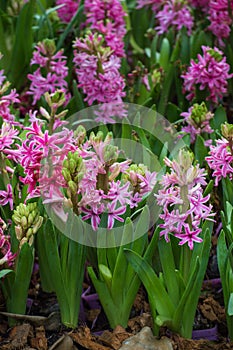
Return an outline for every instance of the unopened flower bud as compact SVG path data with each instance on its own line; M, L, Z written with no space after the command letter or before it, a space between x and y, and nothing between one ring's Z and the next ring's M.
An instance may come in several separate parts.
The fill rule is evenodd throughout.
M50 56L50 57L54 54L56 50L56 46L54 40L50 39L44 39L42 43L43 46L46 53L46 55Z
M50 115L46 109L42 107L40 107L40 112L43 117L44 117L48 120L50 120L51 116L50 118Z
M67 168L63 168L62 170L62 174L66 182L72 181L71 180L71 176L69 170Z
M78 145L81 145L84 141L86 137L86 129L81 125L79 125L77 129L74 132L74 136L77 141Z
M27 229L28 225L27 219L24 215L22 218L21 216L20 224L21 222L21 226L23 229Z
M75 182L71 180L71 181L68 182L68 186L70 190L73 195L77 194L77 186Z
M118 148L116 146L110 145L106 145L104 148L104 162L109 166L111 165L117 160L118 156Z
M230 124L225 122L222 126L221 124L221 132L223 136L224 137L228 140L233 140L233 124Z

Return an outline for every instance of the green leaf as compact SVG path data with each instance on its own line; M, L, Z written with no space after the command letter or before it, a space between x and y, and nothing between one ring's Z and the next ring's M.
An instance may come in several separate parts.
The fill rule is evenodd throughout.
M233 316L233 293L230 293L230 296L227 309L227 312L229 316Z
M5 269L4 269L0 271L0 279L7 275L8 274L13 272L13 270Z
M145 259L141 258L138 254L130 250L125 249L125 253L128 260L131 264L139 276L147 291L151 306L151 308L157 310L158 314L169 319L172 318L175 308L166 290L158 277L153 270L151 266L147 263Z
M33 36L33 19L35 4L35 0L32 0L24 5L18 17L17 22L16 29L15 33L16 33L12 54L7 74L8 74L9 79L17 89L20 89L28 72L28 68L32 54Z
M28 290L31 278L34 260L34 249L28 243L24 243L21 248L18 255L16 265L14 282L11 286L11 294L10 298L7 302L7 306L8 312L21 314L25 314L26 308L26 303L28 294ZM16 322L12 319L9 323L13 324Z
M197 135L197 138L195 143L194 150L195 156L198 161L200 165L201 167L203 163L205 159L205 158L208 154L208 151L205 145L204 140L200 135Z
M216 110L214 114L214 129L220 130L221 129L221 125L226 122L227 122L227 117L226 112L223 106L219 106Z

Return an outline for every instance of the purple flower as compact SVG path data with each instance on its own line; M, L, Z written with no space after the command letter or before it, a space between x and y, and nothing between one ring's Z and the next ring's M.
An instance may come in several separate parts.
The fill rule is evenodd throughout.
M213 173L214 178L215 176L215 186L219 186L218 185L222 178L226 178L228 175L230 179L232 179L233 169L232 165L233 159L232 153L231 152L230 145L229 141L224 138L223 138L216 141L216 146L211 145L210 148L210 155L205 158L210 168L214 170Z
M78 9L80 1L81 0L56 0L56 5L63 5L57 11L57 13L60 19L65 23L69 23L74 15Z
M107 205L108 213L108 222L107 227L108 229L112 229L114 225L115 220L122 222L124 222L124 219L118 215L122 215L124 214L126 210L126 206L124 205L120 207L116 208L116 202L112 202Z
M197 62L191 59L191 64L188 68L187 72L180 76L184 79L184 84L183 88L184 92L188 92L187 99L191 100L195 97L196 93L196 88L202 90L206 89L209 93L207 100L210 100L216 103L223 97L223 94L227 93L227 80L232 78L233 74L229 74L230 66L226 62L226 57L223 57L223 52L216 48L213 49L206 46L202 46L203 55L202 57L199 53L197 57L198 58Z
M85 8L85 12L87 19L86 23L90 25L90 30L96 31L100 33L104 36L106 43L111 49L116 56L120 57L124 56L124 45L123 38L126 33L125 22L124 18L126 15L119 0L110 0L106 1L98 0L86 0L84 4Z
M191 134L190 135L191 141L191 143L194 143L196 139L197 135L200 135L204 133L210 134L214 131L213 130L210 126L210 120L213 118L214 114L208 111L206 106L204 102L203 102L199 105L200 104L195 104L191 107L189 108L188 112L184 112L180 114L183 116L185 121L188 125L182 127L182 132Z
M58 89L64 92L66 97L66 101L68 102L70 98L70 94L68 92L68 85L65 79L68 74L68 68L66 65L66 58L63 54L63 50L59 50L56 54L55 52L56 48L54 42L51 40L47 39L42 42L38 43L33 53L33 57L31 60L31 65L39 65L39 68L36 69L33 74L28 74L28 78L31 82L31 84L27 94L33 96L33 105L41 98L41 96L47 92L54 93Z
M4 206L8 204L9 204L11 210L13 210L13 197L12 186L9 184L7 184L7 190L5 191L6 190L1 190L0 193L0 203L3 207Z
M210 196L203 197L203 188L202 186L206 184L204 169L200 169L198 165L192 165L193 158L191 154L185 150L181 150L178 156L178 160L171 161L166 158L165 163L170 169L170 172L163 176L160 182L161 188L155 196L158 204L164 209L160 217L164 221L160 225L161 231L159 236L164 236L166 241L169 242L169 236L172 235L180 239L180 245L187 243L190 249L193 249L193 243L203 241L197 236L201 231L200 225L203 220L213 220L212 205L207 205Z
M85 101L87 101L88 105L92 105L95 101L99 103L103 103L104 110L99 109L99 113L97 113L98 120L102 119L106 122L111 121L110 117L117 112L122 114L125 111L120 107L122 104L122 99L125 95L124 89L125 87L125 82L119 71L120 67L120 60L117 56L113 56L109 47L102 47L103 41L103 36L90 34L84 39L76 39L74 46L75 49L74 54L74 59L75 69L78 80L78 87L81 88L86 95ZM110 109L105 114L105 111L109 104Z
M191 14L190 9L186 4L185 2L174 0L167 0L161 10L157 12L156 17L159 23L159 25L155 28L158 34L160 34L167 33L172 26L176 31L180 31L182 27L188 28L187 29L188 36L189 35L191 35L191 31L193 26L193 18Z
M187 224L186 223L184 227L185 231L185 232L181 234L175 234L176 237L180 239L179 245L183 245L187 242L190 249L191 250L193 250L194 244L194 242L201 243L203 240L199 237L197 236L201 233L201 229L190 230L190 226Z
M229 37L231 29L232 22L232 18L230 16L228 6L230 6L232 12L233 8L233 1L231 0L230 1L226 0L210 0L209 3L209 12L208 19L211 23L208 28L217 38L219 43L221 46L225 46L223 39L225 39Z

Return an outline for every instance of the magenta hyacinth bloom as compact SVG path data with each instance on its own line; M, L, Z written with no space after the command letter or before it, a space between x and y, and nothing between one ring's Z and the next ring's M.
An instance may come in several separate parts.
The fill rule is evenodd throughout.
M213 177L215 177L215 186L219 186L218 185L222 178L226 178L228 175L230 179L232 179L233 169L232 165L233 159L232 152L231 154L230 148L230 144L228 140L224 138L223 138L216 141L216 146L211 145L210 148L210 155L205 158L210 168L214 170L213 173Z
M19 103L20 101L18 97L19 96L15 89L13 89L8 92L10 84L6 79L5 75L4 74L4 70L0 70L0 116L3 120L4 121L13 125L19 125L19 123L15 121L15 117L11 112L11 107L12 107L14 103ZM2 57L1 53L0 52L0 61Z
M103 44L103 37L99 35L88 34L85 39L76 39L74 46L74 59L75 69L78 80L78 87L81 88L86 95L85 102L86 100L90 107L94 102L103 103L102 107L104 110L102 114L102 118L109 122L108 118L111 116L111 112L120 111L121 109L122 99L125 95L124 89L125 87L125 82L119 71L121 63L119 57L113 55L109 47L104 48L100 46ZM112 108L107 112L105 104L109 104Z
M233 77L233 74L229 74L230 67L222 53L218 48L211 48L206 46L202 46L203 56L199 54L197 56L197 62L192 59L191 64L188 68L187 72L180 76L184 79L183 92L188 92L187 99L191 101L195 97L196 93L196 88L202 90L206 89L209 94L206 100L210 100L216 104L223 96L227 91L227 80Z
M62 22L67 23L69 23L72 18L78 9L80 1L81 0L56 0L56 5L63 5L57 11L57 13Z
M59 50L56 54L55 51L55 45L53 41L47 39L42 42L38 43L33 53L33 57L31 60L31 65L36 65L40 66L38 67L33 74L28 74L28 78L31 82L30 88L27 94L33 96L33 105L37 102L45 92L54 93L58 88L65 93L67 102L68 102L70 98L70 94L68 92L68 85L65 79L68 74L68 68L66 65L66 58L63 54L63 50ZM45 69L46 73L43 73Z
M228 10L229 3L231 7L231 12L233 9L233 1L223 0L210 0L209 3L209 13L208 18L211 24L209 25L208 29L217 37L218 41L221 46L225 46L223 39L225 39L229 37L231 29L232 21L232 19L229 13L229 8Z
M0 190L0 205L4 206L8 204L9 204L11 210L13 210L13 197L12 186L9 184L7 184L7 188L6 192L5 190Z
M171 0L167 0L169 1L166 1L162 9L156 13L156 18L158 21L159 25L155 28L158 34L162 34L168 32L171 27L173 27L176 31L180 31L182 27L188 28L187 29L188 36L192 34L191 33L193 25L193 18L191 14L190 9L183 1Z
M4 234L4 231L6 227L6 225L0 216L0 266L6 264L9 266L12 266L14 259L15 261L16 255L11 252L10 236Z
M118 0L110 0L106 1L100 0L86 0L84 3L84 11L86 15L87 19L86 24L90 26L90 29L94 32L99 32L104 36L106 43L111 49L116 56L121 57L125 55L124 50L124 44L123 39L126 33L125 20L126 13L124 11L120 1Z
M165 163L171 170L161 178L160 184L162 188L155 196L157 200L158 205L162 207L163 211L160 217L163 222L160 226L161 230L160 235L164 237L167 242L170 240L169 236L172 235L176 237L180 240L179 245L187 244L192 251L195 242L202 243L202 239L198 236L201 231L201 222L204 220L212 220L213 213L211 213L213 206L207 203L211 195L203 196L203 188L206 184L204 169L200 169L198 164L194 166L192 163L193 159L191 154L184 150L179 151L178 160L171 161L165 157Z

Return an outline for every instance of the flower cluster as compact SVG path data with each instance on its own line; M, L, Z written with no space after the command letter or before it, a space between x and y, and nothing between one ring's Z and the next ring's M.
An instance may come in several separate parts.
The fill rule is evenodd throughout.
M233 9L233 1L223 0L210 0L209 3L209 11L208 18L211 24L209 25L208 29L217 37L218 41L221 46L225 46L223 39L225 39L229 37L231 29L232 22L232 18L230 17L229 10L229 5L231 8L231 12Z
M211 217L215 214L211 213L212 205L207 205L210 195L203 197L203 186L207 185L205 178L205 173L204 169L200 169L198 165L193 165L193 158L192 154L184 150L180 150L177 161L172 161L165 157L165 164L170 168L170 172L164 175L160 182L162 188L156 196L158 204L163 208L163 213L159 215L163 222L160 226L162 229L160 235L165 237L165 241L169 241L169 235L172 235L176 237L180 240L179 245L187 244L192 251L195 242L202 243L202 238L198 236L201 232L201 220L211 220Z
M31 127L24 127L27 132L26 137L22 144L18 149L19 161L24 170L25 176L20 178L21 182L28 186L28 190L29 197L33 197L40 196L40 192L43 187L43 193L49 197L52 191L57 188L62 180L61 171L61 163L68 151L73 150L72 141L72 131L70 131L64 127L58 131L58 128L66 123L60 119L66 114L66 110L56 115L56 110L59 106L64 105L65 99L63 93L58 91L53 94L45 94L45 98L51 109L51 113L42 108L40 110L40 114L46 117L49 123L48 123L36 117L37 111L30 114ZM43 164L43 160L46 160L51 152L53 152L53 156L50 160L54 166L53 176L49 172L49 164ZM56 168L58 172L54 172ZM40 185L37 184L39 180Z
M8 92L10 86L10 82L5 80L6 78L4 74L4 70L0 70L0 116L2 117L3 121L5 121L13 125L18 125L20 124L15 121L15 117L11 112L11 107L12 107L14 103L19 103L20 101L18 97L19 96L15 89L10 90L10 92ZM2 56L0 52L0 61L2 57Z
M117 147L111 144L112 138L111 132L104 138L102 132L98 132L97 134L91 133L90 138L77 148L76 152L69 152L63 163L63 168L62 173L66 182L68 199L76 214L81 214L83 220L90 220L93 229L97 230L100 224L102 214L107 214L107 229L113 228L115 220L121 222L125 222L123 217L128 205L131 209L137 206L144 196L151 192L156 182L156 172L151 173L144 165L131 164L130 159L123 162L117 162L119 151Z
M222 132L223 138L216 140L216 145L210 145L210 155L205 158L210 168L214 170L213 175L215 178L215 186L219 186L218 185L222 178L226 178L228 176L232 180L233 170L233 151L232 147L233 135L233 129L231 124L225 123L222 127Z
M96 31L100 33L104 36L106 43L111 49L116 56L120 57L124 56L124 44L123 39L126 33L125 22L124 18L126 15L119 0L110 0L106 1L98 0L86 0L84 4L85 8L85 12L87 19L86 23L89 25L91 30Z
M19 242L19 247L21 247L24 243L28 242L31 246L32 245L34 238L35 233L37 232L42 224L43 220L42 216L39 215L39 211L36 202L33 203L29 203L26 205L27 204L20 203L14 211L12 218L16 226L15 227L16 236Z
M13 254L11 251L10 237L9 236L4 234L4 230L6 229L6 225L0 216L0 266L6 264L9 266L11 266L16 256L16 254Z
M223 57L223 53L217 48L211 48L206 46L202 46L203 55L202 57L199 53L197 57L198 58L197 62L191 59L191 64L188 68L187 72L180 76L184 79L184 84L183 88L184 92L188 92L187 99L192 100L196 95L196 88L202 90L206 89L209 94L206 100L210 100L216 104L223 96L223 94L227 92L227 80L233 77L233 74L229 74L230 65L226 61L226 57Z
M191 107L189 108L188 112L184 112L180 115L184 117L184 120L187 125L182 127L182 132L185 133L189 133L190 135L190 139L191 143L194 143L197 135L200 135L205 133L209 134L213 132L213 130L210 125L210 120L213 118L214 114L209 111L208 110L205 103L203 102L200 104L195 104Z
M83 91L87 95L85 99L88 103L88 105L92 105L95 101L99 103L111 103L113 106L120 105L125 94L124 90L125 84L124 80L119 71L120 65L120 58L112 54L110 47L104 47L104 39L102 35L89 33L84 39L76 39L74 46L74 59L75 69L78 80L78 85ZM109 118L113 114L110 110L108 115L106 109L102 120L109 122Z
M159 25L155 28L158 34L160 34L167 33L172 26L176 31L180 31L182 27L188 28L187 29L188 36L189 35L191 35L191 31L193 26L193 18L191 14L190 9L185 3L184 1L171 0L167 0L169 1L166 1L163 7L160 11L158 11L156 15L156 19L158 20Z
M63 54L63 50L60 50L55 54L56 49L54 41L49 39L45 39L37 44L33 53L33 57L31 60L31 65L39 65L39 68L36 69L33 74L28 74L28 78L31 82L31 84L27 94L33 96L33 105L40 99L43 94L47 92L54 93L58 89L62 90L66 95L67 103L70 98L70 95L67 88L68 86L67 82L65 79L68 74L68 68L66 65L66 58Z
M69 23L72 18L78 9L80 1L81 0L56 0L56 4L57 6L61 5L61 6L57 11L57 13L60 19L65 23Z

